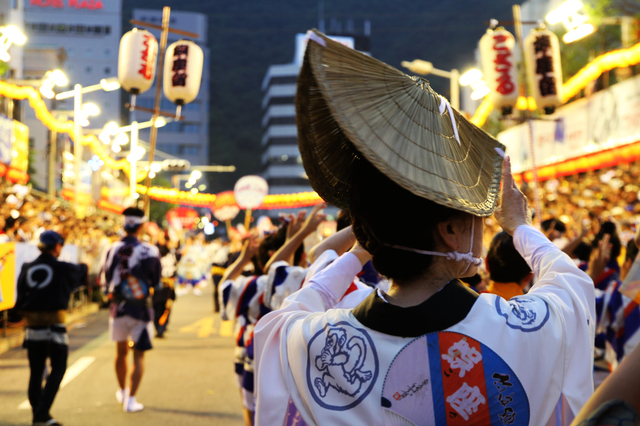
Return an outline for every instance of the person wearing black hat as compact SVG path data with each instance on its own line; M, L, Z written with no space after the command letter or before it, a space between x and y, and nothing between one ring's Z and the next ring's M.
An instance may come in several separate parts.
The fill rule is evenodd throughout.
M58 261L64 242L61 235L49 229L40 235L38 248L42 253L35 261L23 264L18 280L17 288L18 292L16 307L24 317L26 322L24 346L28 352L30 375L28 395L33 413L33 425L62 425L58 421L52 418L49 412L66 370L68 354L68 337L66 331L66 314L71 293L76 288L86 282L87 266L83 264L79 265ZM42 379L47 357L50 358L51 370L43 389Z
M132 207L124 210L124 229L127 235L119 241L114 243L108 250L102 274L103 278L102 282L110 300L110 328L111 340L116 342L117 352L115 367L119 388L116 392L116 400L123 405L123 412L139 412L145 407L136 400L136 394L142 378L144 367L144 352L151 349L152 323L153 314L150 288L160 288L161 266L159 249L155 246L141 241L137 238L141 232L146 219L141 209ZM133 342L133 368L131 372L131 389L126 388L128 342L130 337Z

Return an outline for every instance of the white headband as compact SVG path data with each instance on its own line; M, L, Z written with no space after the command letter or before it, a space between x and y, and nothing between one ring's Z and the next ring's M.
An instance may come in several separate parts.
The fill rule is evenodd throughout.
M124 226L127 227L134 227L139 226L146 222L146 218L144 217L132 216L124 216Z

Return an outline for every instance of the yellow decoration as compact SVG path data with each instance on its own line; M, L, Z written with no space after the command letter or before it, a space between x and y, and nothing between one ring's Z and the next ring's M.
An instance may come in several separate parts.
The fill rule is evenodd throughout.
M570 79L563 84L562 94L564 103L577 94L586 87L588 83L596 79L603 73L612 69L628 67L640 63L640 43L629 48L617 50L600 55L584 67ZM472 117L471 122L478 126L482 126L493 108L487 97L478 108ZM529 108L533 107L530 102Z
M69 120L63 122L56 119L50 112L41 97L39 92L33 87L29 86L19 86L2 81L0 81L0 94L9 98L21 100L27 99L31 107L34 109L36 117L48 128L59 133L67 133L75 142L73 129L74 125L73 121ZM116 160L112 159L106 151L102 143L93 135L84 135L81 141L82 145L89 146L94 153L104 162L106 166L119 170L129 170L129 163L126 159Z
M171 203L189 205L199 207L208 207L216 209L229 205L235 205L235 198L229 195L230 191L223 192L219 194L198 193L194 194L189 191L181 191L173 188L151 187L149 191L149 195L152 199ZM323 202L322 198L315 192L301 192L303 193L283 194L273 194L267 195L258 209L262 210L279 209L288 209L312 206ZM121 197L129 195L129 187L113 188L102 187L101 192L102 199L107 199L111 197ZM137 192L143 195L147 193L145 185L137 185Z
M16 258L15 254L16 248L16 243L12 242L0 244L0 311L10 309L14 307L16 302L15 269L15 262Z
M615 68L622 68L634 65L640 63L640 43L629 48L617 50L603 54L597 57L578 72L563 85L563 97L565 102L577 94L590 82L596 79L603 73L611 70Z
M29 148L29 128L25 125L15 120L14 120L12 125L13 127L13 135L14 139L11 144L12 154L10 165L11 168L26 173L28 169L29 159L28 160Z
M485 97L483 101L480 105L476 110L474 115L470 121L474 124L480 127L484 124L488 116L493 109L493 105L489 99L489 97Z

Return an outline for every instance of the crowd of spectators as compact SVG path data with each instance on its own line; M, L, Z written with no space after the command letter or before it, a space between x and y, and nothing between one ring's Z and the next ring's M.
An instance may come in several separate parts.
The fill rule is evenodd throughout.
M623 163L615 166L573 175L546 180L539 183L539 196L542 211L540 213L542 222L551 219L556 221L554 227L558 246L562 246L580 236L581 232L585 232L584 238L588 240L598 233L600 222L611 221L617 225L617 231L623 248L632 240L636 230L636 225L640 220L640 163ZM488 248L492 239L500 230L494 218L488 218L485 223L484 247ZM524 182L522 188L532 207L535 207L533 184ZM624 248L621 255L625 255Z

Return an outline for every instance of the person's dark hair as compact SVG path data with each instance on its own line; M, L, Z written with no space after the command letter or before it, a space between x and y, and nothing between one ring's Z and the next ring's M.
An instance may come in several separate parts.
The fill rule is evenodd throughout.
M46 254L46 253L50 253L54 251L57 245L56 244L52 244L38 243L37 247L41 253Z
M10 216L5 219L5 224L3 228L4 232L5 232L11 229L15 226L16 220L16 219Z
M433 257L390 247L392 244L420 250L436 250L434 232L438 224L466 213L443 206L413 194L390 180L366 161L358 161L351 174L352 184L349 210L351 214L353 230L358 242L373 256L372 263L378 273L391 279L404 280L415 278L427 271L432 264Z
M265 237L258 248L257 257L258 266L265 274L264 267L272 255L283 246L286 241L287 226L283 224L276 232ZM304 251L303 244L296 251L294 257L294 262L297 266L301 258Z
M493 239L490 245L487 256L487 264L489 271L491 280L500 283L520 283L531 271L529 266L516 249L513 242L513 237L504 231L497 234Z
M545 220L541 224L541 226L544 231L547 231L551 226L552 222L555 222L555 227L553 228L561 234L567 233L566 232L566 225L561 221L557 219L553 218Z
M612 246L610 257L611 260L616 260L619 256L621 252L621 242L618 236L616 227L615 223L610 221L606 221L601 224L600 231L596 235L592 243L592 248L597 247L599 242L604 236L604 234L609 234L610 238L609 242Z
M587 262L589 261L592 249L591 245L584 242L580 242L576 248L574 249L573 253L580 261Z
M340 210L337 216L337 227L336 231L339 231L351 225L351 216L348 211L344 210Z

